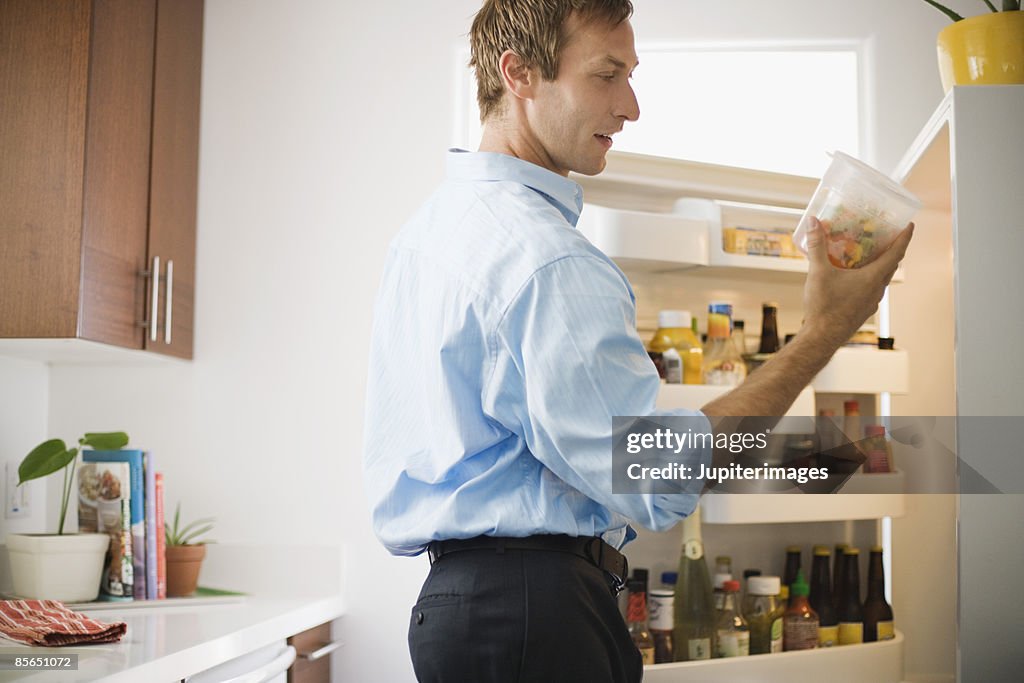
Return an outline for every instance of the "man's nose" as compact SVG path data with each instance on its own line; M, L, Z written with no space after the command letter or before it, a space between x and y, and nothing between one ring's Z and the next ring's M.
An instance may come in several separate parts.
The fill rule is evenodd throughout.
M627 82L625 92L618 106L618 110L615 115L622 117L631 122L638 120L640 113L638 102L631 84Z

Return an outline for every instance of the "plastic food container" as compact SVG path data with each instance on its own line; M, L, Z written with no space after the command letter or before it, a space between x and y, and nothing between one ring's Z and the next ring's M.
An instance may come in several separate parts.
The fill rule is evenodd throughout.
M816 216L825 228L829 259L834 266L842 268L858 268L869 263L888 246L921 207L921 201L886 175L850 156L838 151L831 154L832 161L816 190L793 235L798 248L807 254L807 236L811 227L810 218Z

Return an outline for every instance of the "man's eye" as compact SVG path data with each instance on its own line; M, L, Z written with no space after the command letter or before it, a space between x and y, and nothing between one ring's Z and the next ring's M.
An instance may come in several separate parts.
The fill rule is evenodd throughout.
M603 79L603 80L610 81L614 80L615 76L614 72L613 74L599 74L599 77Z

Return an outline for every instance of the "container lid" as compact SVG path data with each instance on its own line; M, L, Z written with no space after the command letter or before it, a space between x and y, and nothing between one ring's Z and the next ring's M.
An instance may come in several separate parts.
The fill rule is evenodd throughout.
M778 303L773 301L762 302L762 308L769 308L778 309Z
M830 552L828 547L824 545L815 545L813 550L814 556L829 556Z
M871 547L871 552L876 553L874 552L880 553L884 552L883 547L880 545L876 545Z
M741 319L738 319L733 321L733 325L734 329L738 329L743 330L745 329L745 321Z
M894 350L894 338L888 337L879 337L877 343L878 348L884 350Z
M790 545L785 548L787 553L802 553L802 548L798 545Z
M649 595L651 598L655 598L661 601L669 601L674 599L674 590L670 588L654 588L649 591Z
M791 594L796 597L807 597L809 594L809 586L804 576L802 568L797 572L797 577L790 587Z
M826 176L830 171L847 172L878 189L886 192L903 202L912 206L916 210L920 209L922 205L919 199L886 174L851 156L839 151L829 153L833 160L831 166L826 172Z
M865 435L870 437L875 436L885 436L886 432L885 427L882 425L875 424L865 425Z
M855 410L859 410L859 402L856 400L848 400L843 402L844 410L848 410L847 411L851 409Z
M724 583L723 588L726 592L739 592L740 588L740 582L737 580L729 580Z
M859 555L859 548L851 547L847 547L843 549L843 555Z
M748 580L748 593L755 595L768 596L773 596L778 595L781 591L781 579L777 576L751 576Z
M681 310L661 310L658 315L658 324L660 328L689 328L692 323L692 316L689 311Z
M746 569L743 573L744 580L754 576L760 576L762 572L758 569Z
M678 578L678 573L673 571L666 571L661 574L661 583L668 585L673 585L677 582Z

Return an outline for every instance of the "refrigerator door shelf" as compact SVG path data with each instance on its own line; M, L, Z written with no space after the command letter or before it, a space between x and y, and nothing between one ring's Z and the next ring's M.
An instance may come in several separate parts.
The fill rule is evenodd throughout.
M888 641L811 650L690 662L683 662L645 666L643 679L645 683L679 683L698 680L704 683L734 683L738 681L755 681L759 683L818 683L826 680L830 683L900 683L903 679L903 634L897 630L894 639Z

